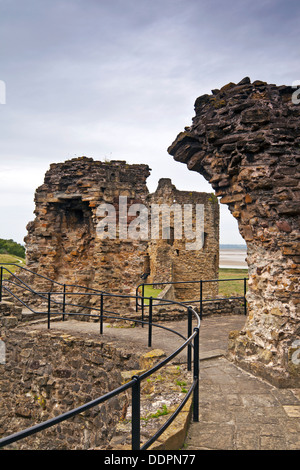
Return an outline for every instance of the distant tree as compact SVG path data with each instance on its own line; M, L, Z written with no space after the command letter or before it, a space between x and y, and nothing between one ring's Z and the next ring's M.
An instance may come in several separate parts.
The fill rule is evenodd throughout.
M21 257L21 258L25 258L25 247L22 245L16 242L11 239L8 240L4 239L0 239L0 253L3 254L9 254Z

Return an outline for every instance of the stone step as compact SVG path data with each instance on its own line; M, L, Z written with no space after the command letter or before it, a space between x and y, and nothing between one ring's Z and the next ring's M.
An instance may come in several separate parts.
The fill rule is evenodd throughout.
M11 300L11 297L9 296L10 295L2 294L2 301L5 300L3 301L7 301Z
M9 296L2 296L1 302L4 302L13 304L12 298Z
M23 307L22 312L22 319L27 321L44 318L47 318L47 315L43 314L41 314L33 312L29 309L25 307Z

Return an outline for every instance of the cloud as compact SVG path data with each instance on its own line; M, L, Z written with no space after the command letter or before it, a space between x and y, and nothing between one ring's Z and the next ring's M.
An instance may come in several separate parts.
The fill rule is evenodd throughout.
M300 78L297 44L300 6L295 0L227 0L125 0L29 0L22 2L15 0L1 0L0 43L1 80L6 83L6 105L0 105L0 135L1 139L0 168L10 166L15 171L5 175L9 185L14 186L17 175L24 175L18 181L18 191L33 194L50 163L62 161L76 156L87 155L99 160L108 157L149 164L152 169L149 185L154 188L159 177L171 177L178 189L211 190L207 182L199 175L188 171L184 165L174 162L167 152L168 147L183 128L192 122L194 102L198 96L231 81L237 82L245 76L279 84L290 84ZM5 223L13 233L24 233L24 223L11 217ZM224 216L224 223L240 240L235 221ZM33 176L36 168L38 177Z

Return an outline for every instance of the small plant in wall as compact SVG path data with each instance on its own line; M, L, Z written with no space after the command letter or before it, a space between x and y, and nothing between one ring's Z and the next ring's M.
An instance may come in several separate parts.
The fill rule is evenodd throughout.
M35 402L37 402L40 407L44 410L46 409L46 401L43 396L37 395L35 393L34 398Z

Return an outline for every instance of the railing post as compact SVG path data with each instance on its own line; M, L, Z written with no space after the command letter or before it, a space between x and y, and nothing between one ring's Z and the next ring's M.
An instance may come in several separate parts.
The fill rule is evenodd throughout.
M48 296L48 329L50 329L50 318L51 302L51 294L49 291Z
M142 322L144 321L144 283L142 286ZM142 329L144 327L144 323L142 323Z
M203 294L203 284L201 279L200 281L200 320L202 320L203 306L202 302Z
M152 315L153 303L153 299L154 298L150 297L149 304L149 323L148 328L149 326L148 333L148 347L151 347L152 345Z
M103 294L101 294L100 301L100 333L102 336L103 332Z
M247 315L247 302L246 298L247 286L247 278L244 278L244 315Z
M2 291L3 275L3 268L1 265L0 272L0 303L2 300Z
M193 394L193 421L198 423L199 419L199 328L195 328L196 334L194 338L194 380L196 383Z
M63 322L65 318L65 306L66 302L65 301L66 285L64 283L63 289L64 287L63 292Z
M139 285L136 289L136 312L138 312L139 304L138 305L139 291Z
M187 361L188 371L191 371L192 357L192 346L189 342L187 349ZM188 334L187 332L188 338L191 336L192 332L192 311L191 307L188 307Z
M135 381L132 387L132 450L140 450L140 379L137 375L132 377Z

